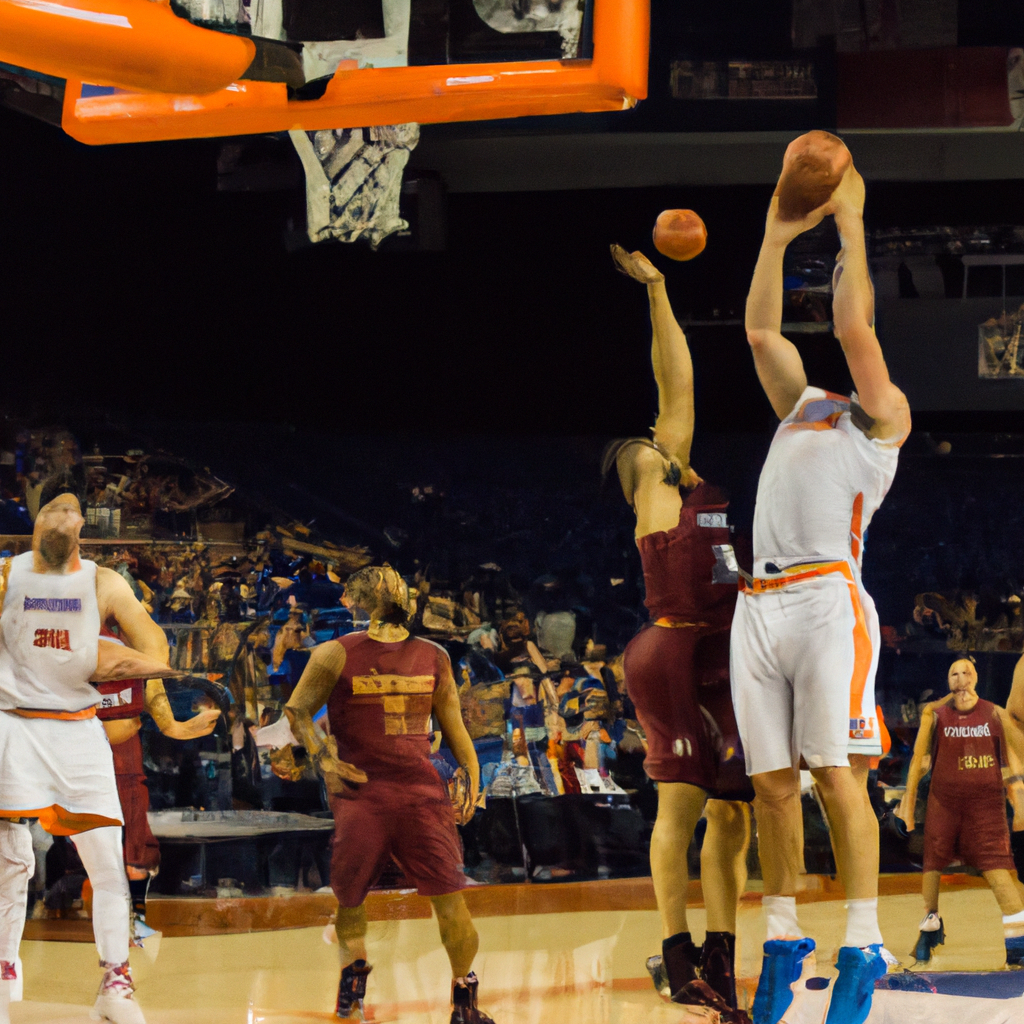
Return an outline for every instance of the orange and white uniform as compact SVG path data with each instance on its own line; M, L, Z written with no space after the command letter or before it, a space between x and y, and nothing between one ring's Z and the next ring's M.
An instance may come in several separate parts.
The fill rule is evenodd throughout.
M884 442L869 438L852 420L850 399L808 386L775 433L759 482L754 519L754 581L742 582L731 635L731 673L734 704L749 775L795 766L802 756L809 768L848 765L848 753L876 756L881 753L881 726L877 717L874 689L880 635L876 610L860 579L863 535L894 479L901 437Z
M102 698L89 679L96 667L100 632L95 563L83 559L79 571L66 574L34 573L32 552L11 558L0 620L0 817L38 817L44 828L55 834L72 834L103 826L120 826L122 819L109 742L95 711Z

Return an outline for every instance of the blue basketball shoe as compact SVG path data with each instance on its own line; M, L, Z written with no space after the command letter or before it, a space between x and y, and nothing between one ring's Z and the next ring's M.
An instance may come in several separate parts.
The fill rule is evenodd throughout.
M869 1015L876 981L887 973L888 965L881 953L881 944L876 944L863 949L846 945L839 950L837 962L839 975L835 982L825 1024L863 1024Z
M778 1024L794 998L791 986L801 978L803 961L815 950L815 942L808 937L795 940L776 939L765 942L762 967L754 1002L753 1013L754 1024Z

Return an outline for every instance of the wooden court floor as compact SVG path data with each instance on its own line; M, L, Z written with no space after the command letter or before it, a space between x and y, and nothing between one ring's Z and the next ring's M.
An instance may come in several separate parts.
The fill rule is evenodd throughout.
M658 999L645 973L644 959L661 948L657 911L621 898L621 890L564 886L551 894L555 909L571 898L573 909L543 910L543 887L532 886L524 913L478 913L481 948L475 967L481 980L480 1003L499 1024L641 1024L686 1024L684 1011ZM323 942L321 925L232 934L166 935L131 954L139 1001L150 1024L293 1024L331 1020L339 967L337 948ZM422 1024L448 1024L449 967L432 920L418 914L371 921L368 943L374 970L369 981L367 1004L374 1020ZM35 940L24 942L25 1000L10 1007L13 1024L85 1024L99 978L94 947L86 942ZM932 971L995 970L1003 964L1000 914L988 889L971 885L956 886L941 899L948 939L928 968ZM844 908L834 892L820 891L801 904L801 924L818 942L818 974L827 974L843 933ZM920 896L912 891L882 896L881 920L888 947L908 965L922 911ZM751 990L759 969L764 927L756 894L749 893L741 905L738 941L738 972ZM938 1008L944 997L936 998L935 1010L920 1019L955 1024L1004 1024L998 1016L969 1017L958 999L955 1011ZM910 1024L920 1018L885 1007L880 997L869 1024ZM1006 1024L1024 1024L1024 998L1006 1002ZM691 928L698 940L704 930L704 911L692 912Z

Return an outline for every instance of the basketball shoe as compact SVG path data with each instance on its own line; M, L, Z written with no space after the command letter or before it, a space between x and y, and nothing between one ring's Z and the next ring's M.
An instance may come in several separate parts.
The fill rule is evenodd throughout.
M364 959L359 959L343 968L340 979L335 1013L337 1018L364 1021L363 1005L366 991L367 978L372 969Z
M478 980L474 972L470 972L466 977L453 980L451 997L452 1009L450 1024L494 1024L494 1020L477 1007L477 1000Z
M145 1024L143 1013L134 998L134 988L129 963L111 964L101 961L100 966L104 968L104 973L94 1007L90 1012L91 1020L108 1021L112 1024Z

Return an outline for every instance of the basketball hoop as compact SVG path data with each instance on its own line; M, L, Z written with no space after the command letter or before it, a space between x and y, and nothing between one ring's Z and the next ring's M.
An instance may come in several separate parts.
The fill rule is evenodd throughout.
M0 63L65 80L62 126L70 136L92 145L304 130L309 131L627 109L646 96L651 0L592 0L592 29L576 52L593 55L566 59L500 59L531 54L529 46L503 45L502 38L455 50L444 33L433 44L442 63L359 67L360 60L341 60L320 93L304 98L291 80L253 80L254 68L267 66L266 51L286 44L201 27L175 15L166 3L143 0L0 0ZM414 28L423 29L415 14L444 6L446 17L476 18L482 28L473 38L502 35L485 24L468 0L408 0ZM324 43L315 45L324 60Z

